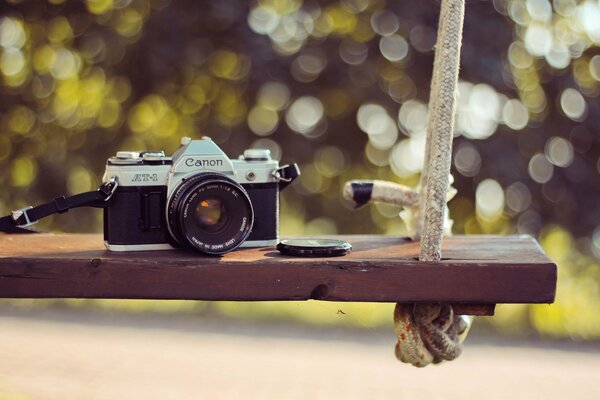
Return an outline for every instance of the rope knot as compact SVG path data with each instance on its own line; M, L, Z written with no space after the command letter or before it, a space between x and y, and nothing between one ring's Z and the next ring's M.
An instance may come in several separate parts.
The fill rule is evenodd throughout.
M470 326L471 318L464 316L455 315L450 304L402 304L398 303L395 308L394 315L395 330L398 340L395 349L396 356L400 361L412 364L417 367L424 367L432 363L436 364L445 360L449 361L458 357L462 351L462 343Z

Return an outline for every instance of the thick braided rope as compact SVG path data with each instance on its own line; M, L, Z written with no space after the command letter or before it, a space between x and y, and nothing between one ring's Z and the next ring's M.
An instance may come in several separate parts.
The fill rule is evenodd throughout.
M441 9L440 22L438 32L438 41L439 47L435 48L439 58L438 69L439 74L434 80L440 80L431 87L435 92L430 93L430 99L434 99L433 106L429 111L429 121L428 126L430 130L427 144L430 153L428 162L425 195L424 221L421 239L420 259L426 261L441 260L441 247L446 199L446 194L448 190L454 125L462 33L464 14L464 0L443 0Z
M450 169L460 55L464 14L464 0L442 0L434 60L434 66L431 87L425 159L420 188L420 207L417 225L417 234L421 236L420 261L439 261L441 257L441 245L444 232L444 225ZM446 360L453 360L461 354L463 341L471 322L469 317L455 316L451 306L447 304L397 304L394 314L395 331L398 337L396 348L396 355L399 360L421 367Z
M458 357L462 351L462 343L470 327L471 318L467 316L455 316L450 305L430 304L397 304L394 313L395 330L398 338L395 350L396 356L399 360L417 367L424 367L432 363L436 364L445 360L449 361Z
M419 240L423 229L425 216L425 204L427 197L428 181L430 170L431 149L433 125L433 111L436 107L438 97L434 95L438 93L440 84L441 56L441 52L436 50L442 47L442 37L439 33L444 30L444 26L445 18L442 18L444 11L445 4L442 4L438 30L439 31L436 40L433 69L430 90L430 95L428 107L429 109L426 136L426 142L423 166L418 190L420 194L419 208L416 216L417 220L413 239Z

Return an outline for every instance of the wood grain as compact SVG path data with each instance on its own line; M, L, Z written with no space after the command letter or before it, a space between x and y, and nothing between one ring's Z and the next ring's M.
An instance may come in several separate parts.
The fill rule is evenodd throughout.
M555 295L557 268L532 238L525 236L456 236L445 239L442 262L421 262L417 260L419 244L403 238L384 236L341 236L353 245L353 251L347 256L332 258L298 258L280 255L273 247L236 250L221 257L209 257L187 250L115 253L104 250L101 235L38 234L34 235L0 235L0 298L107 298L227 300L247 301L268 300L314 300L380 302L450 302L475 314L492 312L495 303L552 303Z

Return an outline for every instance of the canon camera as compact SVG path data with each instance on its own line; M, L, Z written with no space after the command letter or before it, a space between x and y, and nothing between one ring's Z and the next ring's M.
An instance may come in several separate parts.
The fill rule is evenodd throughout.
M300 174L297 164L279 167L278 161L271 158L269 149L248 149L237 159L229 159L221 149L209 138L205 137L200 140L182 139L181 146L172 156L167 156L162 152L143 152L121 151L108 160L103 182L116 182L116 188L104 210L104 236L106 248L115 251L162 250L186 246L208 254L223 254L241 246L252 247L276 245L278 241L279 209L279 193Z

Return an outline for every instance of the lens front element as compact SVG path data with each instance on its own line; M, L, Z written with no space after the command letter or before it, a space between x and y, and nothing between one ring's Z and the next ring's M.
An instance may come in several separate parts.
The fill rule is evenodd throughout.
M223 202L219 199L215 198L211 198L200 201L197 206L195 212L196 219L198 224L205 229L210 230L217 230L226 223L228 214Z
M240 246L250 233L253 225L253 210L249 197L243 188L236 182L220 174L214 173L202 173L194 176L184 181L175 191L169 201L167 212L167 218L169 229L173 236L180 244L187 245L209 254L223 254Z

